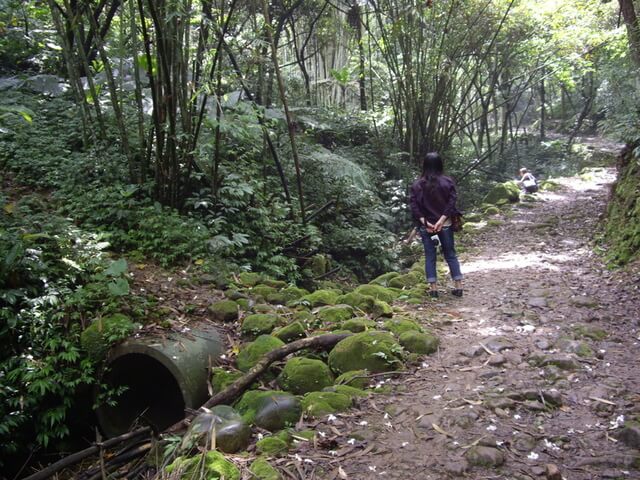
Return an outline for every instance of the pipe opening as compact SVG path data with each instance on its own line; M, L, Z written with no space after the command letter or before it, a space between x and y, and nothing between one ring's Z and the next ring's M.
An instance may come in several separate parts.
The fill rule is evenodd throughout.
M130 353L117 358L110 365L110 369L103 378L103 382L110 389L117 389L124 386L127 390L116 398L117 406L101 405L97 410L99 421L104 431L107 436L115 436L129 431L133 425L149 425L157 431L161 431L184 418L185 400L176 379L168 369L159 361L147 355L136 353Z

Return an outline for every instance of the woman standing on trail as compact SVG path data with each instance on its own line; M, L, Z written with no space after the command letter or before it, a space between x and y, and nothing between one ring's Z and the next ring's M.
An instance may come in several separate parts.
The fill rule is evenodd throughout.
M454 288L452 294L459 297L463 295L462 284L462 275L454 244L454 233L451 227L451 218L460 213L456 207L457 194L454 182L451 178L443 174L443 160L438 152L430 152L424 157L422 175L412 184L410 196L410 205L413 217L418 226L425 252L425 269L427 281L430 285L430 297L438 298L436 263L436 246L430 237L436 233L440 241L444 257L448 264L451 276L454 282Z

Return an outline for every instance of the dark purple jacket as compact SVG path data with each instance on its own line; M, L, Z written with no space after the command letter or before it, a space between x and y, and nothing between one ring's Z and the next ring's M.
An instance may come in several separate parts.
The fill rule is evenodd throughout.
M410 192L410 204L412 215L418 225L420 217L425 217L429 223L435 224L442 215L450 217L460 212L456 208L457 193L454 181L449 177L444 175L436 176L436 183L430 192L426 192L427 182L422 176L412 184Z

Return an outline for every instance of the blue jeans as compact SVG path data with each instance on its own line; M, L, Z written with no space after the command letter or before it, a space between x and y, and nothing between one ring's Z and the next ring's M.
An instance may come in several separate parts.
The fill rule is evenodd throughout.
M463 279L458 259L455 251L454 238L454 233L450 227L443 227L441 231L437 234L441 244L444 257L448 264L451 276L454 281ZM437 253L436 248L431 239L432 234L428 233L424 227L420 227L419 232L421 236L425 252L425 266L426 278L428 283L433 283L437 282L436 262Z

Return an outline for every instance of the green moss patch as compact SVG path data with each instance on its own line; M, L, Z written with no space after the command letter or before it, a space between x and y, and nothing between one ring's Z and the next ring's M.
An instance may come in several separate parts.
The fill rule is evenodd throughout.
M262 454L269 456L277 456L285 453L288 451L289 447L288 443L277 437L266 437L256 442L256 449L257 453Z
M242 334L250 336L256 336L264 334L268 334L272 332L276 326L283 323L283 320L278 315L266 313L259 314L255 314L247 316L242 323L241 330Z
M406 331L401 333L399 337L400 344L408 351L412 353L425 354L430 354L436 352L439 344L439 339L434 335L430 333L426 333L415 331Z
M92 359L98 361L103 359L111 345L127 337L134 331L135 327L134 323L126 315L120 314L115 314L110 316L104 317L95 321L81 333L80 340L82 347Z
M302 357L295 357L288 360L280 375L277 380L280 387L287 391L297 394L303 394L313 391L320 391L325 387L333 384L334 380L332 373L328 366L323 361Z
M261 335L254 341L243 346L237 356L237 365L239 370L246 372L252 368L265 354L284 345L283 341L271 335Z
M608 335L607 331L601 328L594 325L579 325L574 328L576 335L598 341L605 339Z
M256 285L262 281L262 275L252 272L241 272L238 276L240 282L243 286L248 287L252 287Z
M243 375L242 372L234 371L229 371L223 368L217 367L212 369L211 379L211 383L213 388L214 393L221 392Z
M369 395L369 393L361 389L353 387L346 385L334 385L332 386L326 387L322 390L325 392L333 392L342 394L351 397L352 399L358 397L365 397Z
M350 396L334 392L310 392L303 398L302 403L303 411L308 415L312 417L317 417L339 412L346 410L352 406L352 399Z
M289 343L293 341L297 340L306 336L305 328L300 321L295 321L288 325L275 330L272 332L272 336L276 337L286 343Z
M280 474L266 459L262 458L258 458L252 462L249 468L250 471L254 476L257 480L281 480L282 478Z
M384 321L384 328L392 333L397 336L400 336L402 333L410 331L422 332L423 330L421 326L418 323L411 319L406 317L399 316L388 320Z
M337 299L341 294L341 292L336 290L318 290L310 294L303 296L299 301L300 303L307 304L313 308L320 306L331 305L336 305Z
M394 370L402 367L402 348L389 333L376 331L368 331L353 335L339 342L329 354L329 365L334 372L341 373L353 370L360 370L364 369L370 372L382 372Z
M349 305L344 304L342 305L328 306L320 308L316 313L317 318L324 324L338 324L343 321L352 318L354 315L354 309Z
M484 198L482 202L489 204L498 205L508 203L514 203L519 201L520 197L520 187L513 181L506 182L495 185Z
M240 400L236 403L236 409L241 413L243 418L247 423L254 424L270 431L277 431L295 424L298 420L302 411L300 400L290 393L279 391L263 391L251 390L244 393Z
M208 307L208 309L211 315L212 319L223 322L233 322L238 320L239 314L239 304L232 300L223 300L213 304Z
M345 385L357 388L362 389L366 388L370 383L370 379L366 370L354 370L352 371L348 371L344 373L337 377L335 381L335 385Z
M394 278L389 281L389 286L394 288L405 289L409 289L422 282L423 278L421 274L417 272L411 272Z
M365 295L361 293L353 292L338 297L337 302L341 304L345 304L350 305L366 313L371 315L375 318L382 317L390 317L393 312L391 306L386 302L377 299L370 295Z
M361 285L353 291L362 295L367 295L372 297L375 299L381 300L387 303L391 303L395 300L396 296L394 292L387 288L379 285L371 284ZM399 278L397 275L393 280Z
M240 471L236 466L225 458L223 454L217 451L210 451L205 454L199 455L192 457L179 457L171 464L166 469L167 473L174 474L178 474L181 480L192 480L198 478L205 478L208 480L240 480Z
M369 283L379 285L385 287L389 286L388 285L390 280L399 276L400 274L397 272L388 272L377 277Z
M356 318L350 319L342 323L340 327L341 329L351 331L349 332L358 333L363 332L369 329L372 329L376 327L376 322L363 317L361 318Z

